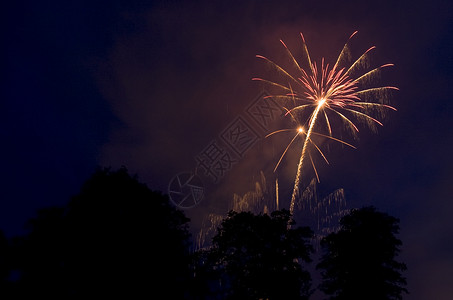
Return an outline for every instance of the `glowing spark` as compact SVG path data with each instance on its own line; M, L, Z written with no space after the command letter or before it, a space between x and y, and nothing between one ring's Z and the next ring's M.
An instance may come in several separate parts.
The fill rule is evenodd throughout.
M297 128L297 132L281 156L274 170L275 171L289 148L300 134L305 137L297 169L290 207L291 214L293 213L295 198L299 193L299 188L303 166L307 153L316 176L319 182L318 173L308 149L311 143L328 164L327 159L319 148L311 139L311 135L319 135L355 148L355 147L341 140L332 137L332 131L333 119L336 118L355 134L359 131L355 122L360 121L364 122L372 128L377 125L382 126L382 122L369 114L374 113L384 114L387 109L396 110L395 108L385 103L385 98L389 91L399 89L391 86L363 88L366 84L370 83L372 78L379 74L383 68L393 66L393 64L385 64L373 69L366 71L357 77L353 77L357 72L362 72L366 69L368 56L375 47L370 47L356 60L351 63L347 61L349 54L348 42L357 32L352 34L344 45L334 65L330 67L322 58L320 65L312 62L303 36L301 32L303 55L305 68L298 62L284 42L280 40L287 52L291 63L297 71L297 75L293 75L278 64L261 55L255 57L264 60L286 79L284 84L260 78L253 78L252 80L260 81L280 90L282 92L269 96L275 99L285 101L293 104L292 108L287 110L286 114L299 124L305 124L298 119L305 114L309 113L307 131L301 126ZM316 133L314 128L317 127L318 120L324 120L328 133L327 135ZM267 136L280 132L289 131L289 129L275 131ZM371 102L369 98L377 98L380 102ZM342 65L350 65L347 67L339 67Z

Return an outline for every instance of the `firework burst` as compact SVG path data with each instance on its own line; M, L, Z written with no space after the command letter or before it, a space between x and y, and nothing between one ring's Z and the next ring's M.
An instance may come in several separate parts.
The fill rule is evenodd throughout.
M293 74L264 56L258 55L256 57L264 60L278 72L283 78L281 82L273 81L260 78L253 78L253 80L261 81L278 90L278 92L269 96L283 102L288 115L296 124L296 134L284 151L276 166L275 171L286 153L297 137L302 136L304 141L297 169L290 207L291 214L293 213L295 199L299 192L302 168L308 156L317 178L319 179L314 163L309 151L309 145L313 146L327 162L326 157L312 139L312 135L320 135L355 148L354 146L339 139L333 137L334 119L340 119L340 128L347 128L355 137L359 130L357 123L364 123L372 129L383 124L377 119L383 117L387 110L397 110L387 103L388 92L399 89L393 86L370 87L373 78L380 74L382 69L392 66L394 64L385 64L375 68L369 68L368 59L370 54L375 47L368 48L356 61L350 61L349 41L358 32L356 31L349 38L332 67L322 59L320 64L312 63L304 37L301 32L302 46L302 60L298 61L283 41L280 40L287 53L295 74ZM321 134L314 131L323 128L326 134ZM286 131L290 129L282 129L268 135Z

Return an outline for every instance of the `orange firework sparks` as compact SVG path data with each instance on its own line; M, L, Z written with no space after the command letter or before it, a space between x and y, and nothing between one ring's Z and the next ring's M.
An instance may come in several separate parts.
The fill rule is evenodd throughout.
M261 81L281 91L269 97L291 103L292 107L287 109L287 114L298 124L307 123L307 132L299 125L296 130L296 134L284 151L276 166L275 171L286 153L297 137L301 135L305 136L299 161L289 210L293 214L295 198L299 193L299 189L302 167L307 155L309 145L313 145L327 162L326 158L320 149L312 140L312 135L320 135L355 148L355 147L339 139L332 137L332 130L333 118L340 119L341 127L345 127L355 134L359 131L356 122L362 121L372 128L383 124L376 118L371 116L374 112L382 116L388 109L397 110L386 103L386 96L390 90L399 90L394 86L367 87L373 77L379 74L382 69L394 64L386 64L367 70L367 59L374 46L365 51L358 59L348 64L349 50L348 42L358 32L356 31L349 37L335 63L331 68L322 58L320 66L312 62L302 32L303 56L306 67L304 69L283 41L281 41L287 52L290 60L298 75L292 75L282 67L265 57L260 55L255 56L264 60L276 69L283 77L286 83L281 83L260 78L252 78ZM324 135L314 131L318 126L318 121L322 121L328 133ZM318 174L310 154L308 154L316 176L319 180ZM308 112L308 118L301 123L301 116L307 116ZM287 129L275 131L269 135L280 132L287 131ZM360 76L353 75L360 72Z

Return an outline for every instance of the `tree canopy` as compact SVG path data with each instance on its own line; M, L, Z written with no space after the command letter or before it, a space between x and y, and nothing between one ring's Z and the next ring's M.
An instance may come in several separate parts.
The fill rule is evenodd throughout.
M28 223L29 233L15 242L15 268L21 272L13 292L19 297L40 296L53 299L64 299L92 297L107 298L112 296L119 297L149 297L156 294L165 293L169 298L182 299L187 288L190 242L190 235L188 231L188 218L171 204L167 196L151 190L145 185L141 183L124 168L115 171L105 168L96 171L85 183L78 194L71 199L67 206L43 209Z
M320 241L324 251L322 258L317 267L322 270L321 274L323 279L320 288L325 294L330 295L330 299L369 299L373 300L396 299L402 299L402 294L408 291L404 288L406 281L401 272L406 270L406 265L395 260L400 251L401 241L395 236L399 231L399 220L385 213L378 212L375 207L370 206L359 209L354 209L340 220L340 231L329 234Z
M250 212L238 212L230 211L228 215L223 221L213 239L213 244L208 254L210 262L222 281L223 291L223 299L308 299L311 292L311 277L309 272L303 269L302 262L306 263L311 261L310 255L313 250L310 242L313 232L307 227L287 228L290 217L289 211L273 211L271 215L263 214L255 215Z
M0 229L0 298L10 299L41 298L51 299L112 298L152 298L160 294L169 299L254 299L280 300L307 299L313 294L312 279L308 268L314 250L312 244L314 235L309 227L296 226L288 210L275 210L271 214L229 211L218 228L209 248L194 251L189 230L190 219L170 202L168 196L150 189L124 168L113 171L109 168L97 169L86 181L79 192L64 206L43 208L26 224L27 234L8 240ZM318 288L332 299L402 299L406 283L402 273L407 266L396 260L403 242L396 237L399 231L399 220L372 207L352 210L340 220L340 230L321 239L323 254L316 267L321 271L322 281Z

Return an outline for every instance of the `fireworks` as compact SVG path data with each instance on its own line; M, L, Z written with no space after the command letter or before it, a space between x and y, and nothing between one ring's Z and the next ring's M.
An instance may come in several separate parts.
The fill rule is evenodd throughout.
M302 168L308 156L315 173L319 180L317 172L310 153L310 145L314 147L322 156L327 161L326 157L312 139L312 135L320 135L349 146L354 147L350 144L333 137L333 132L339 119L339 127L349 129L354 136L359 130L356 122L363 122L374 130L377 125L383 126L377 118L381 117L389 110L396 110L395 108L387 104L387 94L392 90L399 90L392 86L368 87L372 80L385 68L392 66L394 64L385 64L375 68L369 68L368 57L375 48L374 46L365 51L356 61L349 61L350 53L348 43L357 32L356 30L345 44L334 65L330 66L322 59L320 64L312 63L304 37L301 32L302 46L302 61L297 60L284 42L280 40L287 53L296 75L293 75L282 67L264 56L258 55L256 57L264 60L282 76L282 82L273 81L260 78L252 78L261 81L278 90L278 92L268 97L283 101L288 116L297 124L295 135L284 151L276 166L275 171L286 153L297 137L302 136L304 140L297 169L290 207L291 214L293 213L295 199L299 192ZM318 133L314 130L323 129L327 134ZM269 135L289 130L284 129L269 134ZM306 125L306 132L302 123Z

